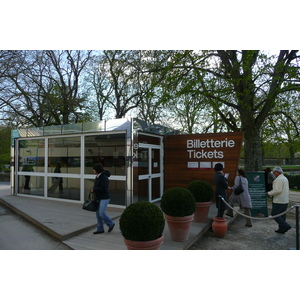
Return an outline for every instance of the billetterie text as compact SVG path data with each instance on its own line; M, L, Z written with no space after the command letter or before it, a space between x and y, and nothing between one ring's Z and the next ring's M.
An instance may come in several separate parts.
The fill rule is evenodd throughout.
M224 158L224 154L223 151L220 151L215 148L231 148L235 146L235 141L233 140L228 140L227 138L223 140L218 140L208 139L204 140L198 139L193 139L187 140L187 149L189 159L196 159L205 158L209 159L216 158L220 158L218 159ZM210 149L213 148L215 149Z

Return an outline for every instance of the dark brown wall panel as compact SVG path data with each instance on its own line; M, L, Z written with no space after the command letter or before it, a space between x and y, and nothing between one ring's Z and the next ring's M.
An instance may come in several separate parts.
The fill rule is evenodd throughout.
M164 141L164 149L165 191L169 188L179 186L186 187L189 182L193 180L205 180L213 184L214 172L213 164L218 162L225 163L224 173L229 173L229 185L233 186L234 179L238 165L243 138L243 132L233 132L231 133L203 134L173 135L165 136Z

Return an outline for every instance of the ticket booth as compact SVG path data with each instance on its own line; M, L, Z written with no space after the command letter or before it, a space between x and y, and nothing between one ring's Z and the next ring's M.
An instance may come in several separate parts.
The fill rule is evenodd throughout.
M109 186L111 197L110 205L125 207L136 201L147 201L154 202L160 200L163 192L163 151L163 136L172 132L171 130L162 126L149 126L146 122L133 118L122 118L113 120L90 123L82 123L35 128L12 130L12 153L14 164L12 175L12 187L14 195L18 195L64 201L82 202L87 198L89 190L92 186L95 177L92 166L96 163L102 163L105 169L111 173Z
M105 169L111 173L109 189L111 197L110 206L126 207L130 204L139 201L155 202L160 200L165 189L177 186L186 187L191 180L200 179L213 183L215 163L221 162L229 176L229 182L232 186L238 164L243 138L243 132L185 135L168 128L158 125L150 125L145 122L135 118L123 118L113 120L90 123L82 123L36 128L17 129L12 131L12 156L14 161L11 174L12 189L14 194L60 201L83 202L88 196L89 191L93 184L95 176L92 166L96 163L102 163Z

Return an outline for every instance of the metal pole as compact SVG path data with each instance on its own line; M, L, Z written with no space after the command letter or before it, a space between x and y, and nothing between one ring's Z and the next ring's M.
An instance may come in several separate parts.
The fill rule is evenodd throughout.
M218 195L218 202L219 200L218 205L218 218L221 214L221 206L222 198L221 200L222 196L220 195Z
M299 205L296 205L296 250L299 250Z

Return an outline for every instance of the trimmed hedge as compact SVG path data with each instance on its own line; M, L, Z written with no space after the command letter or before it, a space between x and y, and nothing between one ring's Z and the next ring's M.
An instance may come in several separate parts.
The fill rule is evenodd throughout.
M295 188L300 189L300 174L296 174L284 173L285 177L286 176L289 181L289 187L291 188Z
M121 232L124 238L128 240L137 241L149 241L154 240L162 236L164 229L165 224L165 220L161 209L154 204L149 202L137 202L128 206L124 211L119 220L119 224Z
M196 208L196 204L194 195L188 189L181 187L174 187L165 191L161 199L161 208L163 212L167 215L175 217L181 217L188 216L194 214Z
M8 173L0 173L0 181L4 181L7 182L8 181L9 183L10 179L10 174Z
M195 201L198 202L208 202L212 201L214 194L213 188L211 184L209 182L202 180L194 180L189 183L187 187L188 190L191 191L195 198Z

